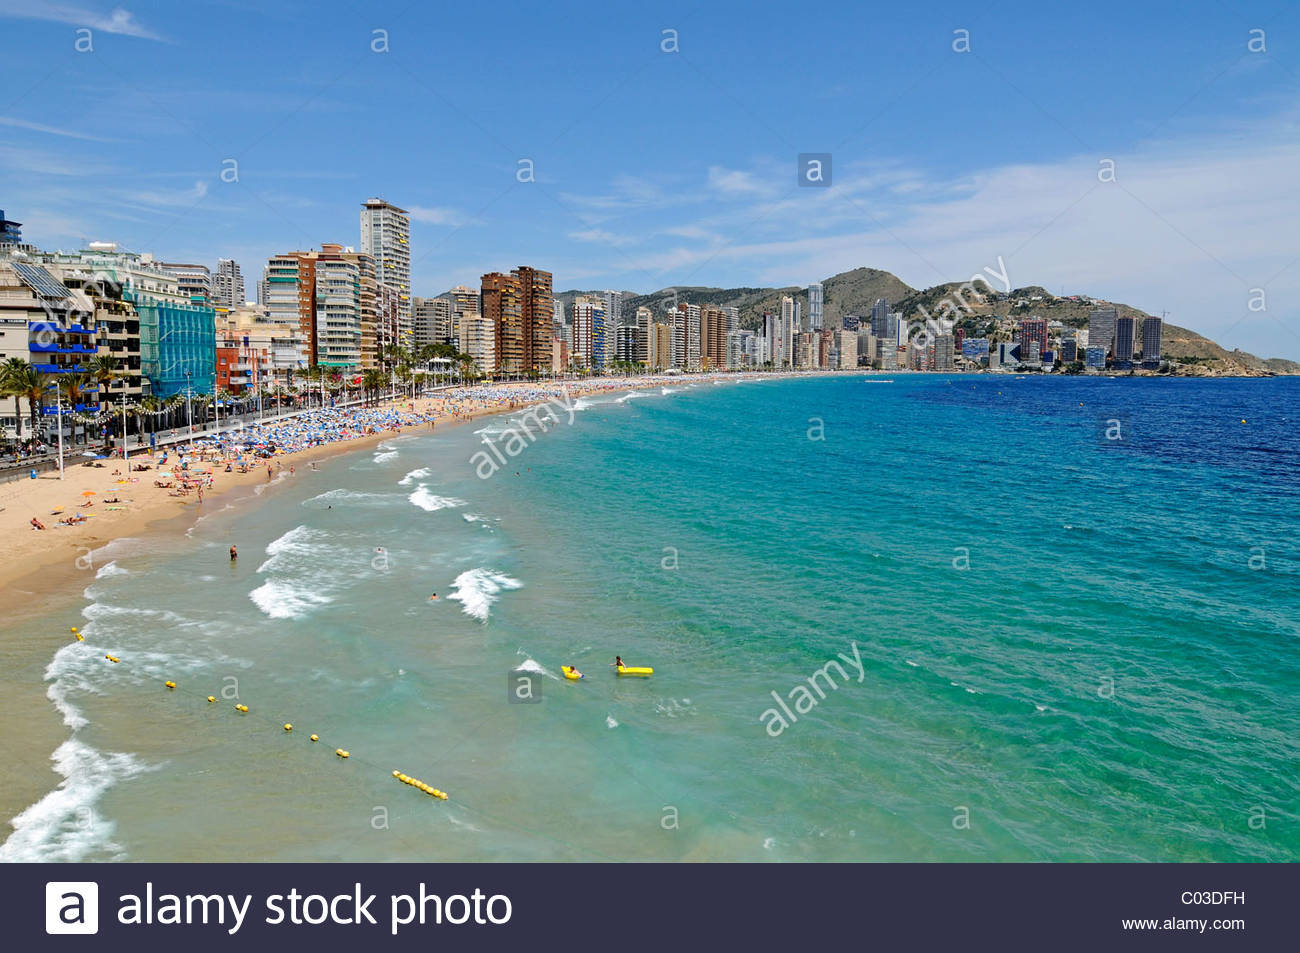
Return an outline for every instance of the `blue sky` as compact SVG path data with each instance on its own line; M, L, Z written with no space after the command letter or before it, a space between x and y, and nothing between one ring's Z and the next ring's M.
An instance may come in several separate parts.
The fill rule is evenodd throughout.
M357 244L359 203L374 194L413 210L413 292L426 296L524 262L554 271L557 289L804 284L862 264L889 270L916 287L965 278L1003 259L1012 283L1123 300L1244 350L1300 359L1300 11L1295 3L996 3L756 5L726 2L489 4L236 2L196 3L0 0L8 79L0 93L0 204L38 245L67 248L102 239L173 260L239 259L252 286L269 254L336 241ZM797 154L832 153L830 188L796 188ZM970 30L970 53L954 52L955 30ZM533 162L536 182L517 181L520 159ZM91 52L76 51L77 29L90 29ZM1115 162L1115 182L1098 180L1103 160ZM677 31L678 52L664 52L665 30ZM229 159L238 163L238 182L221 180Z

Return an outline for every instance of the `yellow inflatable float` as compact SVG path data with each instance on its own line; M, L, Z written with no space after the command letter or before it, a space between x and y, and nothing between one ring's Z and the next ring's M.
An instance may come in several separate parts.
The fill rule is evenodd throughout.
M654 670L652 667L638 667L620 666L615 669L618 676L626 676L647 677L653 674Z
M565 665L560 667L565 678L571 680L579 680L585 677L583 673L579 672L576 668L572 666Z

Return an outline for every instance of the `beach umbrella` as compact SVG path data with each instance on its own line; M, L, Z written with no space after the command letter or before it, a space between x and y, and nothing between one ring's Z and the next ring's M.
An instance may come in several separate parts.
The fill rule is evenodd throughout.
M96 495L96 491L87 490L82 492L81 496L86 497Z

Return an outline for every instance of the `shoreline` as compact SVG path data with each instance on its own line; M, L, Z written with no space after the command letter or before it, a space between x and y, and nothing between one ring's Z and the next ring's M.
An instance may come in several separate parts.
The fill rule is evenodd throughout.
M37 638L0 638L0 719L25 726L22 732L7 732L0 746L0 757L8 767L0 784L0 815L6 823L64 783L50 762L54 751L73 735L49 699L44 673L57 649L68 641L70 625L81 626L85 589L109 558L100 557L104 550L123 541L148 538L168 544L181 541L200 517L254 501L274 499L275 490L292 479L283 469L367 450L401 435L439 432L414 424L398 431L386 430L273 456L272 462L281 462L283 476L268 480L260 466L246 473L213 474L231 480L206 493L201 506L194 498L177 499L150 485L135 510L117 510L104 520L105 531L83 534L68 526L39 532L26 525L34 506L58 498L69 500L93 484L113 486L112 468L121 461L104 460L104 468L68 467L64 482L55 475L0 486L0 536L11 554L0 567L0 581L14 597L7 609L12 628L45 617L49 631ZM571 398L712 380L769 380L822 376L826 373L768 373L751 375L731 374L638 378L602 378L568 383ZM470 387L431 398L416 398L415 414L437 412L436 424L446 429L496 415L513 413L555 398L474 404L466 409L461 394ZM554 385L515 382L493 386L502 390L529 391ZM379 403L374 409L409 409L411 399ZM132 462L158 459L142 452ZM448 411L448 403L462 408L454 415ZM0 843L13 831L3 830ZM30 499L14 503L15 495Z

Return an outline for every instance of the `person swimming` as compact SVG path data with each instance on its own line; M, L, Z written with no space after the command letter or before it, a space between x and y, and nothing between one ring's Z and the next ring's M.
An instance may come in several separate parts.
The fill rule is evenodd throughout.
M616 656L615 664L616 668L624 668L625 666L620 656Z

